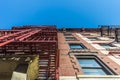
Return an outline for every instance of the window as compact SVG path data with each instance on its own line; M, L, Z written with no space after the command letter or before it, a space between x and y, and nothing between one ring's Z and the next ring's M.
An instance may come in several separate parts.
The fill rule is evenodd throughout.
M85 36L91 36L91 34L87 33L85 33L81 35Z
M111 44L101 44L99 45L105 48L109 48L116 47Z
M84 74L87 75L111 75L115 74L115 73L111 71L108 67L103 64L97 57L93 56L81 56L80 58L80 56L77 58L80 65L82 69Z
M73 41L77 39L73 37L65 37L66 41Z
M81 44L69 44L71 50L72 49L86 49L86 48L83 44L79 43Z
M97 37L88 37L88 39L92 41L99 40Z
M68 33L64 33L64 36L72 36L72 34Z

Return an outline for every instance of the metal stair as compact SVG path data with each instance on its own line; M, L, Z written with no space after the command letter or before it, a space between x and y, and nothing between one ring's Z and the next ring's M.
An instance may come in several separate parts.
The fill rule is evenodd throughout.
M55 61L56 57L55 53L50 53L52 54L48 53L46 54L39 54L39 74L37 80L55 80L55 69L56 71L55 63L56 65Z

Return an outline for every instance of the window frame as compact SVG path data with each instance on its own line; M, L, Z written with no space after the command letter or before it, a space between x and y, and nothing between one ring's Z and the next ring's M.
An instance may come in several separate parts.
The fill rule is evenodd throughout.
M107 66L102 60L99 60L101 59L94 55L76 55L76 58L79 64L80 65L79 61L80 57L82 59L94 59L97 63L98 64L102 67L100 68L96 67L98 68L95 67L94 69L101 69L105 72L103 73L106 73L106 75L117 75L114 71ZM84 69L80 66L81 68L82 70ZM85 75L87 75L86 73ZM87 69L88 69L88 68L87 67ZM83 71L83 72L84 72L85 71Z
M67 36L74 36L70 33L64 33L65 38Z
M106 49L117 47L118 46L112 45L114 44L109 44L101 43L103 44L99 44L100 46ZM107 48L103 46L106 45L111 46Z
M72 36L73 37L67 36L65 38L66 41L76 41L77 39L76 38ZM69 39L67 39L68 37ZM70 39L70 38L71 38L72 39Z
M89 33L84 33L81 35L86 36L93 36Z
M86 37L91 41L95 41L100 40L99 38L95 37Z
M72 49L87 49L87 48L84 44L80 43L69 43L69 48ZM83 48L71 48L71 45L78 45L82 47Z

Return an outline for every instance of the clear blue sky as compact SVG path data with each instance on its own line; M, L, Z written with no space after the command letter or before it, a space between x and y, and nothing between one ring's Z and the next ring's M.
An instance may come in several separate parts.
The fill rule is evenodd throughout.
M106 24L111 25L116 24L114 25L119 25L120 23L120 0L0 0L0 29L9 29L13 26L30 25L56 25L60 28L65 27L96 27L101 24L104 25Z

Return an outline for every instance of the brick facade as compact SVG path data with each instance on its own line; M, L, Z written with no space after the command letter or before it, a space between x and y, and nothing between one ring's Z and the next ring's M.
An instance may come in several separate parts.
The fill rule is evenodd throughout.
M75 56L78 55L78 56L81 55L94 55L96 56L107 66L119 76L120 74L120 65L118 64L113 60L109 58L110 54L105 54L101 52L102 50L97 48L91 45L95 45L97 44L98 46L98 43L109 43L113 40L109 39L109 40L96 41L98 40L94 41L87 41L87 39L85 38L90 37L97 37L100 35L97 33L98 34L94 33L90 33L93 34L97 34L93 36L86 36L80 34L83 34L85 33L80 33L71 32L72 36L76 38L78 40L72 41L67 41L66 42L64 33L60 32L58 34L58 47L60 51L60 68L59 66L60 73L60 77L64 76L65 78L65 75L68 79L71 76L76 76L76 79L79 79L78 75L84 75L84 74L78 62L78 61ZM81 43L85 45L90 52L91 50L91 52L75 53L70 53L69 55L70 50L69 43ZM110 80L105 77L107 76L103 76L102 75L101 80L103 80L102 77L104 77L108 80ZM61 80L68 80L63 78L62 78ZM85 79L83 80L88 80L89 76L87 79ZM120 78L120 77L116 78L119 80ZM110 53L109 50L108 53ZM120 54L119 51L118 54ZM114 76L113 79L115 79ZM79 34L81 35L80 37ZM82 80L81 78L80 80Z

